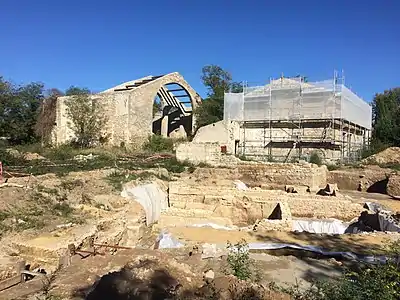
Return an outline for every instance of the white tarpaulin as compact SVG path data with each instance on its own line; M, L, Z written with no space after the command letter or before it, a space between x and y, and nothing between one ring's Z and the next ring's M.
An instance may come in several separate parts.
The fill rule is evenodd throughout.
M202 223L200 224L193 224L189 226L192 227L207 227L219 230L239 230L239 227L235 226L231 226L231 227L221 225L213 223Z
M153 183L148 183L150 184L140 185L133 188L126 188L121 192L121 196L129 199L134 200L141 204L144 209L146 213L146 224L149 225L159 220L160 215L163 210L167 209L168 205L167 200L167 195L162 191L158 185Z
M313 233L338 234L344 234L346 229L348 225L339 220L335 219L320 220L306 219L293 219L293 225L292 230L295 231L303 232L303 231Z
M163 249L180 248L184 246L184 244L180 242L176 239L169 233L164 231L165 232L161 232L157 239L158 245L158 249Z
M236 180L233 182L236 187L238 190L242 190L243 191L248 190L248 188L246 184L239 180Z

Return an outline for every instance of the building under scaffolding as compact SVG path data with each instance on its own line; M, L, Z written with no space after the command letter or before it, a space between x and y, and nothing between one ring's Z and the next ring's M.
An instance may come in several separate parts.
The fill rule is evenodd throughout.
M371 126L371 106L345 86L343 80L335 74L334 79L318 82L307 82L303 77L271 79L269 84L262 86L251 86L244 84L243 93L226 93L224 101L224 121L237 121L240 128L240 139L235 141L235 151L236 155L255 156L259 158L286 161L297 159L308 159L313 152L317 152L322 159L335 161L342 160L357 160L362 150L369 142Z

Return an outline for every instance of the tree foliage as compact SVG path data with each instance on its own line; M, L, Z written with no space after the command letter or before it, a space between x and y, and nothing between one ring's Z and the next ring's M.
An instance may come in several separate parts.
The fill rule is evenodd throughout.
M225 92L241 92L243 91L241 83L233 82L231 74L220 67L216 65L210 65L203 67L201 79L208 91L207 93L207 97L195 111L196 123L197 128L219 121L223 119L224 95Z
M394 88L379 94L376 94L372 102L373 123L372 140L372 144L376 147L384 145L389 146L400 146L400 88Z
M71 128L75 135L75 143L81 147L88 147L100 142L103 142L105 138L103 134L105 126L108 120L105 113L103 104L97 100L92 98L88 93L79 92L65 100L66 110L66 115L70 121L68 125ZM78 88L74 91L83 90Z
M64 95L63 93L57 89L54 88L47 91L47 96L42 102L39 108L38 116L37 121L34 127L35 133L39 137L40 137L43 145L47 145L51 143L51 134L56 122L56 112L57 98Z
M39 83L32 83L25 85L16 85L9 82L0 77L0 137L6 137L11 144L23 143L27 143L35 141L37 137L35 134L34 126L36 121L40 104L44 98L43 91L43 85Z
M82 88L71 85L65 92L66 97L67 96L80 95L89 95L91 93L89 89L87 88Z

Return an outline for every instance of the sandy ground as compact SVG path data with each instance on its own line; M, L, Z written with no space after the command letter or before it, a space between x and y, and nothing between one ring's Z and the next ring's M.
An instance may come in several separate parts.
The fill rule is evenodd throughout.
M351 197L353 202L359 203L372 202L376 202L381 204L387 207L393 211L395 212L400 211L400 200L395 200L390 196L385 194L373 193L362 192L354 191L341 191L341 194L350 196Z
M84 259L74 259L72 265L58 273L51 285L51 294L71 299L85 299L78 294L89 290L96 279L112 271L116 271L129 262L140 256L144 255L157 258L161 261L170 265L170 271L174 278L181 282L184 288L195 288L203 285L202 274L204 270L213 269L217 277L224 275L226 264L225 259L201 259L199 255L188 256L189 249L177 249L173 250L123 250L114 255L91 257ZM267 285L271 282L282 285L301 283L303 288L309 287L314 280L341 275L341 267L337 262L329 260L320 260L305 258L301 259L292 256L284 257L277 257L262 253L260 254L252 254L251 258L255 260L256 271L260 278L260 283ZM26 297L33 294L43 288L43 280L36 279L19 286L13 287L0 293L0 299L27 299Z

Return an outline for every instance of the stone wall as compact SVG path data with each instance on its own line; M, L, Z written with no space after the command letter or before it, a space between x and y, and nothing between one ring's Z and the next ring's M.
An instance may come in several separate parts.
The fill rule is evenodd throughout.
M304 163L302 164L298 163L294 164L282 163L262 163L258 164L242 164L238 165L238 170L242 180L263 184L267 184L271 183L283 185L304 185L308 186L313 190L324 187L327 183L327 175L328 171L326 166L318 166L314 164Z
M238 122L230 121L220 121L215 123L202 127L198 130L193 140L194 143L217 143L226 146L228 154L235 154L235 140L239 140L240 132L240 127Z
M153 103L158 91L166 84L171 83L177 83L184 87L188 92L191 98L191 102L193 110L201 102L201 98L190 86L179 73L171 73L149 82L133 89L124 91L115 91L113 90L129 83L126 83L98 94L90 96L94 99L98 99L104 106L109 121L103 131L110 135L109 144L120 146L122 142L129 147L140 147L152 133L153 113ZM66 110L65 101L68 97L59 97L57 102L56 115L56 124L53 135L53 144L62 144L70 141L73 137L73 133L68 125L69 121L66 116Z
M188 184L183 181L176 181L169 184L169 201L170 209L164 214L168 216L175 215L184 217L187 223L198 221L202 218L202 223L207 222L215 222L221 225L226 225L230 223L234 225L245 226L254 224L258 220L269 218L273 214L279 202L284 221L290 218L290 212L288 204L280 201L275 198L264 199L264 195L258 191L238 191L237 189L227 186L220 186L216 185L212 186L196 185Z
M221 185L216 182L213 184L207 184L203 182L194 183L181 180L169 183L169 203L172 208L183 216L193 218L203 218L205 223L210 218L223 218L231 220L232 223L237 225L252 224L257 220L269 218L279 203L284 212L283 215L292 215L298 217L321 218L336 218L344 220L350 220L358 216L363 209L360 204L353 203L348 199L339 195L335 197L319 196L311 193L305 194L291 194L278 190L271 190L253 189L242 191L232 187L234 185ZM166 214L173 214L175 211L170 212ZM229 223L224 220L224 224Z
M320 127L314 128L304 128L298 133L295 129L287 128L244 128L239 122L223 120L206 126L199 129L193 141L196 143L208 143L212 142L227 146L227 153L252 157L257 157L260 159L267 159L270 155L275 159L280 161L304 158L308 159L313 152L317 152L322 159L328 162L336 161L342 157L342 150L338 150L319 148L302 148L301 150L297 148L279 148L275 147L271 149L266 146L270 140L275 141L292 141L294 135L300 134L303 141L311 141L336 140L338 145L341 144L342 132L338 129ZM364 141L364 136L359 133L346 133L343 135L344 147L344 156L348 156L356 151L360 150Z
M221 143L204 143L188 142L177 145L176 150L176 157L178 161L184 162L188 162L192 163L196 165L203 163L212 166L234 166L241 162L239 159L232 155L221 153Z

